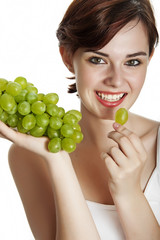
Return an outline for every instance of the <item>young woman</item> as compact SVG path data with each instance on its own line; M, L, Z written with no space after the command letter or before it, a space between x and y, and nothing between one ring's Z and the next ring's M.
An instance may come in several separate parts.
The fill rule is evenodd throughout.
M69 7L57 31L60 53L64 63L75 77L75 84L70 85L69 92L77 91L81 104L82 119L80 123L84 135L84 139L70 155L63 151L55 154L49 152L46 147L48 142L46 137L37 138L14 131L0 122L0 134L14 143L9 152L9 164L26 212L27 217L35 239L42 240L99 240L125 240L156 240L160 239L160 157L159 153L160 149L159 138L160 138L159 123L142 117L129 112L129 119L124 127L114 122L115 111L121 107L125 107L128 111L139 95L144 82L148 65L154 52L154 48L158 42L158 35L151 6L149 0L109 0L75 0Z

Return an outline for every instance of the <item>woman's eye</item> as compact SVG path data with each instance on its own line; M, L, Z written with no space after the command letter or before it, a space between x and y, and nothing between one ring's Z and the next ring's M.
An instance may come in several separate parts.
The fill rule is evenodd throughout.
M141 62L138 60L135 59L127 61L125 65L132 66L136 66L140 65Z
M105 64L105 62L102 58L96 57L92 57L88 60L92 63L95 64Z

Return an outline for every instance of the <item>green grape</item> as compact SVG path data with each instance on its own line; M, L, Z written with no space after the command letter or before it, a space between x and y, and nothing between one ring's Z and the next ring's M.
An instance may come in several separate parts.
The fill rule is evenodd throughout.
M59 152L61 149L61 139L59 138L54 138L50 140L48 146L49 151L55 153Z
M49 151L56 153L63 149L69 153L74 151L76 148L76 143L80 143L83 139L83 135L81 132L81 126L77 123L81 120L82 116L80 112L76 110L70 110L66 114L64 108L60 107L56 105L59 100L59 96L55 93L47 93L49 94L38 93L38 89L31 82L27 82L26 78L22 77L17 77L13 82L5 80L7 79L0 78L0 120L7 124L10 128L17 128L18 132L31 135L35 137L39 137L46 136L50 139L48 146Z
M61 134L65 137L71 137L73 135L74 131L72 126L68 124L64 124L63 126L62 124L61 130Z
M74 130L81 131L81 128L79 124L77 124L79 123L75 124L72 126Z
M62 118L63 118L64 114L65 116L65 112L64 108L60 107L58 107L58 110L57 117Z
M27 101L23 101L24 102L20 102L18 105L18 112L22 115L26 115L30 113L31 112L31 108L29 103Z
M77 123L78 123L78 119L74 116L76 115L71 114L67 113L69 114L65 114L63 118L64 123L68 124L73 125Z
M38 101L43 101L43 96L44 98L45 94L41 93L36 94L38 95Z
M83 140L83 136L82 132L75 130L74 131L74 132L72 136L70 137L76 142L74 143L79 143Z
M38 94L38 90L34 85L28 84L27 85L26 90L29 92L27 93L32 92L36 94Z
M73 114L78 120L78 122L81 120L82 116L81 112L80 112L77 110L70 110L65 113L67 114Z
M2 91L6 90L6 85L7 87L8 81L6 79L2 78L0 78L0 91Z
M51 128L55 129L56 130L60 129L62 127L63 121L61 118L57 117L51 117L50 120L49 124Z
M17 127L18 132L23 133L27 133L29 131L23 127L22 124L22 120L18 120Z
M26 101L30 103L31 104L35 102L36 101L38 101L38 95L37 94L33 92L28 92L30 93L27 93L26 97Z
M22 89L21 85L19 83L15 82L9 82L6 87L6 92L11 95L14 96L18 95L21 91Z
M37 137L40 137L44 135L46 131L46 127L42 127L37 125L30 130L30 135Z
M46 109L46 105L41 101L38 101L34 102L31 106L31 111L35 114L40 115L44 113Z
M0 116L2 114L3 110L0 106Z
M21 85L22 89L25 89L27 86L27 82L26 78L19 76L21 77L18 77L13 81L16 82Z
M62 144L61 142L62 149L69 153L73 152L76 148L76 144L73 139L69 138L65 138L63 139L62 140Z
M26 97L26 96L28 92L26 89L22 89L20 93L14 97L15 101L18 103L23 102L21 101L25 101Z
M27 87L30 86L34 86L34 84L30 82L27 82Z
M2 110L9 111L10 111L15 107L16 103L13 96L10 95L6 93L5 93L0 97L0 101L1 107L4 109Z
M38 126L43 127L47 127L49 123L49 120L50 116L46 113L44 113L40 115L36 115L36 121Z
M16 114L17 115L19 120L22 120L24 116L22 115L17 111Z
M47 105L51 103L53 104L57 104L57 103L59 100L59 98L57 94L55 93L50 93L46 94L43 98L43 102Z
M0 120L5 123L6 123L9 115L7 112L3 111L0 116Z
M60 138L61 134L60 135L60 130L56 130L52 128L49 126L48 125L47 131L47 135L50 139L55 138Z
M25 116L22 120L22 125L25 129L29 131L30 130L35 127L36 123L36 119L33 114L29 114Z
M7 124L11 127L14 128L17 126L18 122L18 116L16 114L12 114L11 116L10 114L7 120Z
M58 112L58 106L55 104L49 103L51 104L47 104L46 112L50 114L52 116L57 116Z
M7 111L8 114L15 114L16 113L18 108L17 104L17 102L11 111Z
M121 108L117 110L115 116L115 122L116 122L122 125L126 123L128 119L128 112L125 108Z

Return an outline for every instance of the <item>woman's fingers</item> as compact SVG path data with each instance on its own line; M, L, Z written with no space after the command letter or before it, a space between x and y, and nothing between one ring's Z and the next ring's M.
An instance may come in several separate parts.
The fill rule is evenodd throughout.
M105 162L109 171L114 172L112 168L116 165L118 167L123 168L127 168L133 166L131 165L138 166L141 162L143 163L146 159L146 152L142 143L141 139L132 132L123 126L119 125L114 126L114 127L116 131L113 131L109 133L108 137L115 141L117 144L117 146L114 146L110 148L107 152L105 156L106 156Z
M25 142L26 146L28 144L28 140L27 139L28 135L26 134L21 133L9 127L4 123L0 121L0 134L1 134L3 138L7 139L16 144L20 146L22 145L23 146Z
M1 121L0 122L0 137L7 139L13 142L14 142L14 141L16 138L16 131L10 128L4 123Z
M123 152L126 157L128 157L132 155L133 155L133 152L135 155L135 151L132 144L128 138L120 133L115 131L111 132L110 132L108 136L110 138L115 141L118 145L120 150Z
M115 128L116 131L111 132L109 135L109 137L113 139L116 143L117 142L120 147L124 152L127 156L130 155L134 154L135 150L136 151L142 160L146 158L146 151L142 142L140 138L135 134L128 129L123 126L119 126ZM115 127L114 124L113 127Z
M47 137L43 137L37 138L30 135L21 133L12 129L2 122L0 122L0 135L1 133L3 137L9 140L17 145L42 156L44 156L49 153L48 148L49 139Z
M116 175L118 169L117 168L117 163L115 161L114 162L112 158L109 154L105 153L102 153L101 155L102 159L104 159L107 170L111 178L112 177L115 175Z
M117 147L115 146L113 147L112 147L108 153L108 154L116 164L120 167L120 166L124 166L126 163L127 159L123 152Z

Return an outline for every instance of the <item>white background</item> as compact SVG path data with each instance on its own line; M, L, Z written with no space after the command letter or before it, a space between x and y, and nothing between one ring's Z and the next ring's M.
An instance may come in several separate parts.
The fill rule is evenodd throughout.
M61 0L57 1L53 0L0 0L0 76L12 81L18 76L22 76L26 77L28 81L34 83L40 92L47 93L52 91L58 93L60 100L58 105L63 107L67 110L74 108L79 110L79 101L76 96L67 94L67 88L69 81L65 77L71 76L62 63L58 50L58 44L55 33L59 23L67 7L71 2L71 0ZM9 170L7 159L8 150L11 143L5 139L0 139L0 239L7 240L34 240L27 222L21 201ZM143 90L134 106L132 108L133 112L158 121L160 120L159 96L160 86L160 46L158 46L149 67L146 81ZM159 0L152 0L159 30L160 30L160 4Z

